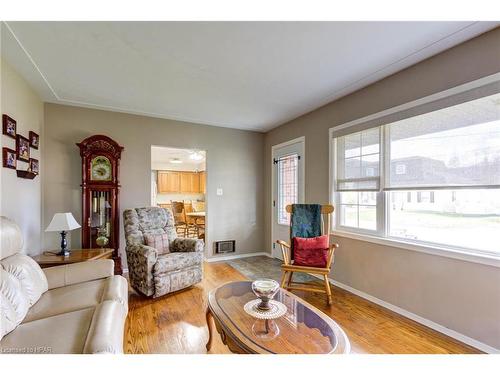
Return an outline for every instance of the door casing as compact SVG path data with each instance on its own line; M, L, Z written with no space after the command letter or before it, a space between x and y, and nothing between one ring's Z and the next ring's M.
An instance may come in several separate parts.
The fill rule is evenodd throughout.
M303 176L302 181L299 181L299 193L301 189L303 194L299 194L299 203L304 203L306 194L305 185L305 172L306 174L305 163L306 158L305 151L305 135L297 138L278 144L272 146L271 158L270 162L272 166L271 181L270 206L271 208L270 222L271 226L271 239L270 248L272 257L282 259L277 245L273 249L274 241L274 233L275 207L273 207L273 203L276 185L276 169L273 163L275 152L281 148L299 143L300 151L300 157L301 157L299 166L301 167ZM277 256L278 253L280 256Z

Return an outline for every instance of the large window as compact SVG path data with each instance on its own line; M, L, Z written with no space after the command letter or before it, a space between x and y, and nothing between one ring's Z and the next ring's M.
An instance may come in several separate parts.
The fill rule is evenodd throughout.
M500 245L498 241L500 230L500 94L496 94L355 133L334 138L335 159L334 188L338 212L336 222L338 229L415 242L500 254Z

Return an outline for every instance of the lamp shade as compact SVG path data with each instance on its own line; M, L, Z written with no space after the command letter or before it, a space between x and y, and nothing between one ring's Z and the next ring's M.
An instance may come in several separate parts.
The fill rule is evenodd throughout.
M55 231L66 231L75 229L80 227L80 226L75 219L71 213L56 213L53 218L49 225L46 229L46 232Z

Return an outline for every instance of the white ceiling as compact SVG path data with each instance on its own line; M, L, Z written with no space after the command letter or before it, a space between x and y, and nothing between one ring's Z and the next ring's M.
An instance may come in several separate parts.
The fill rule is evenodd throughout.
M249 130L266 131L453 46L498 26L499 22L7 22L2 26L2 54L31 84L47 102L105 109Z
M175 148L171 148L159 146L151 146L151 159L152 165L167 164L174 164L171 166L179 166L180 169L188 167L189 168L195 169L204 170L205 160L206 151L200 150L181 149ZM190 155L195 152L196 152L202 155L203 159L197 161L190 159ZM171 159L178 159L183 163L179 164L171 163Z

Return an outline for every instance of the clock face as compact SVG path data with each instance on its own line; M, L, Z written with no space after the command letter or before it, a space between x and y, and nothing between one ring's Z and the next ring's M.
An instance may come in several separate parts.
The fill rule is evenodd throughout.
M111 164L108 158L102 156L98 156L91 160L91 179L97 181L111 181L112 171Z

